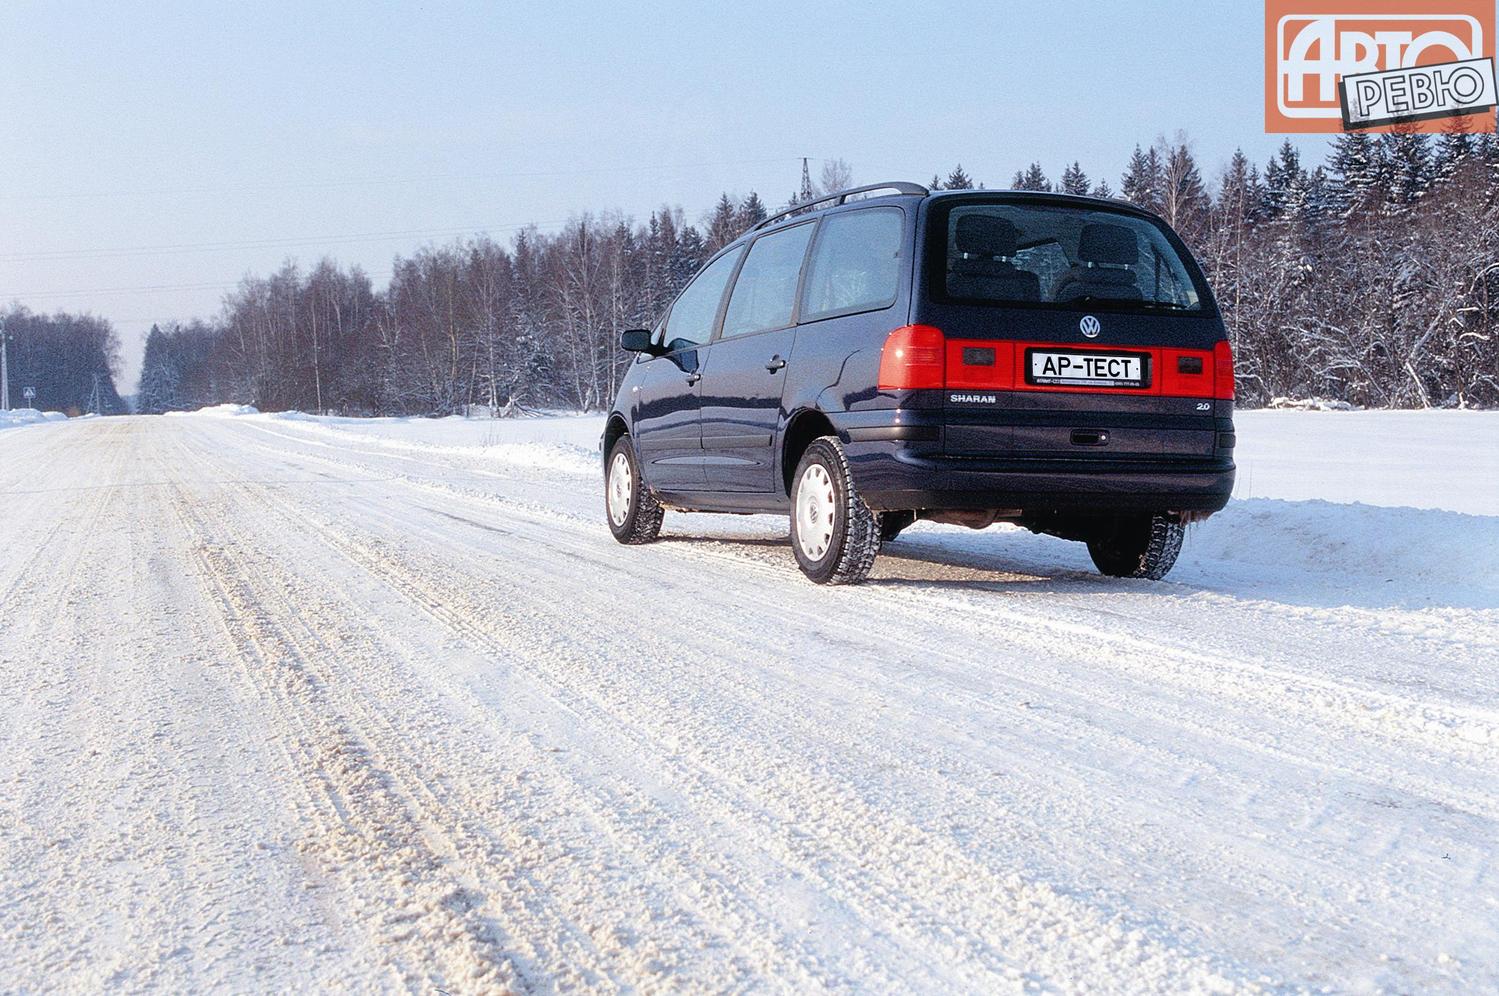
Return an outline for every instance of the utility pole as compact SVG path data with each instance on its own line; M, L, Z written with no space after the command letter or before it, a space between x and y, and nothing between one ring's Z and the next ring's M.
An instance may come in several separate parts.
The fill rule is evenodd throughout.
M7 342L8 336L5 330L5 320L0 317L0 410L10 411L7 350Z

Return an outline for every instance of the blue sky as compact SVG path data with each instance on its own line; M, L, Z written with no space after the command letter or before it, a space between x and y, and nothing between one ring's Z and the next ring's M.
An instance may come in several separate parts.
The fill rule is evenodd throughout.
M91 310L115 321L126 344L125 390L133 389L138 337L151 321L214 314L224 291L247 272L265 272L290 256L361 264L382 284L393 255L465 230L507 231L529 221L550 227L583 210L618 209L639 218L664 202L680 204L695 221L724 189L780 202L795 189L800 157L847 159L857 180L926 179L958 162L989 186L1005 186L1013 171L1038 158L1054 178L1073 158L1114 185L1133 144L1184 131L1210 175L1239 147L1263 161L1282 139L1262 132L1263 6L1257 3L848 4L216 3L78 3L7 1L0 19L0 301L20 300L39 310ZM1326 139L1314 136L1296 142L1319 160Z

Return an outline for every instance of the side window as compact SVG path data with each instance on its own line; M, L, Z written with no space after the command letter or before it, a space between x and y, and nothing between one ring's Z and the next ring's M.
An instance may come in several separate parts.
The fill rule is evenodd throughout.
M672 305L661 339L669 352L707 343L710 338L725 288L737 262L742 254L742 249L722 255L698 274Z
M727 337L786 327L791 323L798 283L807 246L816 224L808 223L761 237L754 242L735 282L724 321L722 336Z
M838 214L825 219L809 264L801 321L807 321L835 314L888 307L895 302L902 268L903 214L898 208L878 208Z

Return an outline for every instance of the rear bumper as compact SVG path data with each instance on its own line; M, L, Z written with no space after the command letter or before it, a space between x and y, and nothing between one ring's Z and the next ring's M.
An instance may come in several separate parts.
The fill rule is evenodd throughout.
M922 444L898 439L852 439L845 444L851 470L864 499L876 510L910 509L959 510L1021 509L1030 512L1054 511L1103 514L1122 511L1216 511L1228 504L1236 472L1231 457L1191 458L1102 457L1078 459L1052 457L996 458L941 455L917 448Z

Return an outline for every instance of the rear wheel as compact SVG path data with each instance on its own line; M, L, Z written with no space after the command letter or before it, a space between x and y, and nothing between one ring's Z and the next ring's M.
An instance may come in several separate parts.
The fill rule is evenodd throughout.
M1118 518L1102 528L1086 541L1091 557L1100 572L1109 576L1158 580L1166 576L1178 558L1185 535L1185 526L1174 516L1162 514Z
M814 582L826 584L856 584L867 578L880 546L880 520L857 493L841 444L829 435L812 441L803 455L795 472L792 499L791 532L792 547L801 570Z
M621 543L634 545L652 542L658 537L665 511L643 481L628 435L617 440L606 464L605 487L606 518L613 536Z

